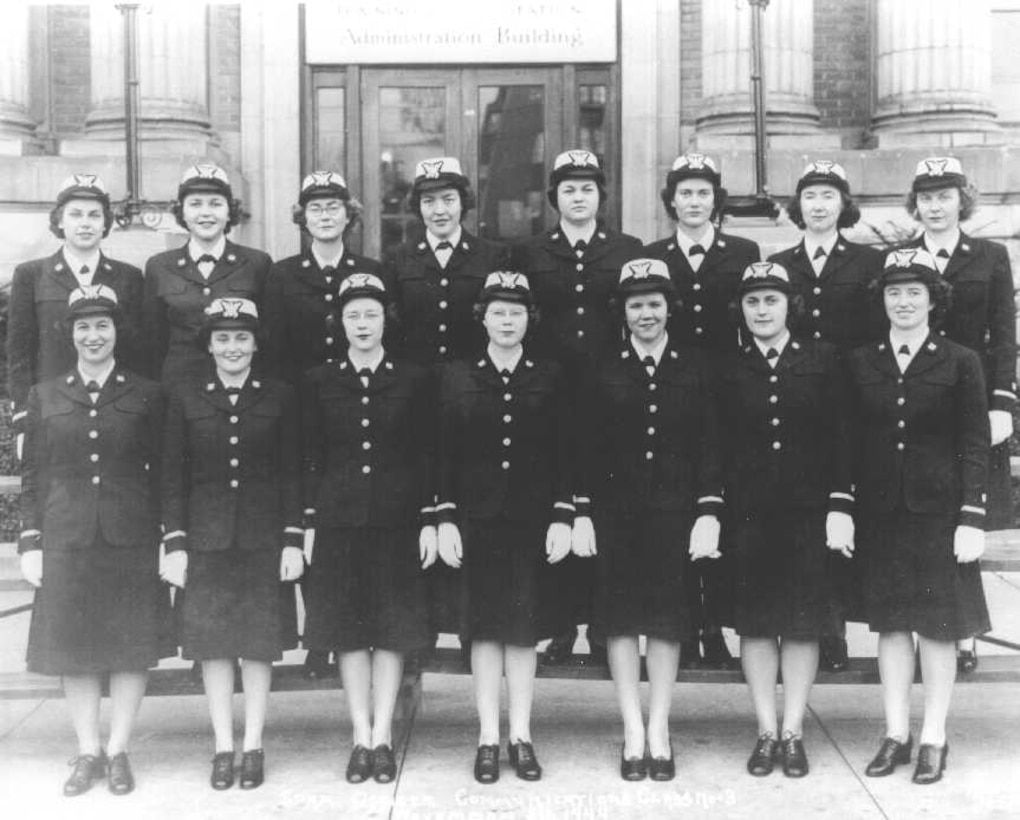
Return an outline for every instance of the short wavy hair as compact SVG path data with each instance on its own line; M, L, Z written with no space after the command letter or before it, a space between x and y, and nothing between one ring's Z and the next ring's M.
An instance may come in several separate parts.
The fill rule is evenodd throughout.
M857 224L861 217L861 213L859 207L852 196L833 185L832 187L839 191L842 201L842 206L837 222L837 229L850 228ZM801 192L791 197L786 206L787 214L792 222L800 229L804 230L806 226L800 203Z
M722 218L727 197L727 189L720 184L713 184L713 206L710 216L710 221L714 224L718 224ZM660 196L666 212L673 221L680 221L673 202L677 185L683 180L678 180L671 185L661 188Z
M951 182L943 186L926 188L925 190L940 190L944 188L956 188L960 193L961 202L959 218L962 223L971 218L976 210L978 205L979 191L970 183L963 186ZM920 222L917 206L917 191L911 190L907 195L905 202L905 207L910 216Z
M229 234L232 227L240 223L244 214L242 206L241 200L234 198L227 199L229 208L229 213L227 223L224 230L224 234ZM179 226L191 232L183 216L183 199L177 199L171 205L170 210Z
M60 225L64 210L70 202L77 199L98 201L101 205L103 210L104 226L103 239L108 236L114 223L114 216L111 203L108 197L100 199L92 197L72 197L65 202L52 208L49 214L49 231L60 240L65 239L65 233Z
M408 198L408 205L410 212L421 220L421 198L424 193L429 193L437 190L452 189L458 192L461 205L461 221L476 205L474 193L469 186L451 181L448 185L430 187L424 191L417 187L413 187Z
M940 275L934 272L918 273L916 280L927 287L932 305L932 309L929 315L929 328L936 329L941 326L952 305L952 285ZM869 282L868 289L872 302L887 328L889 323L884 306L884 293L885 285L880 274Z
M785 294L787 299L787 314L786 327L792 334L796 334L799 330L806 314L806 307L802 294L794 293ZM742 295L729 303L728 308L731 321L737 325L740 331L742 339L751 339L753 335L745 320L742 308ZM769 288L760 288L764 290Z

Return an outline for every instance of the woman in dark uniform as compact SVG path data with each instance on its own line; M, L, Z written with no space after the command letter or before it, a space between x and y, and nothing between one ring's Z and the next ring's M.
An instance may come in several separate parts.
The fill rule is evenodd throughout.
M748 265L762 259L757 243L721 232L722 217L727 195L717 165L711 158L699 153L689 153L676 157L660 195L667 214L676 222L676 234L645 247L644 255L665 261L679 301L669 320L669 331L676 343L695 346L715 357L731 354L739 346L738 323L731 311L743 272ZM733 663L722 634L722 624L727 621L727 557L721 562L702 562L693 566L688 574L689 590L700 632L681 645L681 665L696 668L704 660L708 665L724 668Z
M32 385L55 378L74 366L77 356L69 334L62 325L68 314L68 294L78 287L103 284L117 293L119 310L118 359L121 365L137 372L144 372L144 360L137 336L141 313L143 282L140 271L135 267L107 257L100 249L101 242L109 233L114 221L109 195L100 179L93 174L76 174L63 182L49 217L50 231L63 242L61 249L49 257L24 263L16 267L11 284L7 334L8 379L14 432L20 437L24 432L27 396Z
M847 241L839 232L858 223L861 213L852 198L845 169L836 162L820 160L808 164L797 183L796 191L786 207L790 220L805 233L800 243L769 258L788 270L791 283L804 303L804 314L798 323L798 332L803 338L831 342L844 352L880 337L884 323L884 313L877 310L867 286L880 272L884 256L877 249ZM848 664L845 629L838 613L834 610L835 620L820 639L821 665L829 671L842 671Z
M349 782L391 782L397 774L392 742L392 722L406 654L426 647L433 638L428 623L424 572L436 560L436 532L433 517L434 398L429 370L391 358L383 343L389 295L376 275L356 271L339 284L338 307L349 348L341 360L315 367L306 374L301 396L305 478L306 524L315 531L305 642L311 651L336 651L353 729L353 748L345 776Z
M865 774L882 777L910 760L912 741L909 724L911 687L916 672L913 633L917 633L924 693L924 718L913 782L925 785L940 780L947 759L946 721L956 673L954 641L987 631L990 627L978 561L984 549L986 513L984 493L989 445L988 405L980 357L972 350L932 332L946 312L951 287L939 273L933 256L921 247L891 252L878 284L890 325L887 339L853 350L849 361L856 395L854 411L860 427L857 485L858 511L857 561L862 562L865 615L872 631L879 633L878 656L886 724L885 739Z
M215 164L198 164L187 169L182 178L173 210L178 223L189 231L190 237L185 246L157 254L147 261L145 268L144 320L149 343L149 368L151 374L169 386L179 381L201 378L207 369L207 356L196 342L202 329L205 309L216 298L247 298L261 308L265 283L271 264L270 258L263 252L235 244L226 238L231 228L239 223L242 213L240 201L235 199L226 173Z
M758 722L758 739L746 768L755 777L772 773L774 760L781 754L784 775L800 778L808 773L808 763L802 740L802 723L818 664L820 633L836 618L836 597L825 544L849 557L853 548L852 450L846 372L834 345L792 336L789 328L804 308L792 278L779 263L753 263L745 272L738 295L744 335L748 340L740 350L722 359L719 406L724 430L724 468L727 508L727 542L734 573L734 626L741 639L741 660ZM776 708L776 689L781 669L783 686L783 716L781 733Z
M23 575L37 588L30 629L27 660L29 672L60 676L80 747L64 789L65 796L80 795L105 775L112 793L125 795L135 787L126 752L134 721L146 687L147 669L158 662L163 623L169 606L158 577L158 467L164 403L160 387L120 367L114 357L122 318L116 291L102 283L71 290L63 327L78 354L77 366L66 374L33 386L28 396L21 510L23 530L19 545ZM100 735L99 712L103 680L108 673L112 712L110 734L104 751Z
M479 783L493 783L499 778L500 690L504 673L507 681L509 710L509 759L519 779L538 780L542 772L533 747L530 729L531 708L537 660L536 643L547 635L540 598L545 567L562 560L570 552L572 516L568 397L560 365L548 359L531 359L524 340L534 321L534 304L527 278L518 273L498 271L488 276L476 309L490 341L484 353L475 360L452 363L443 367L440 389L439 493L437 506L439 554L448 565L461 568L464 596L462 639L470 642L472 671L480 728L474 775Z
M345 241L350 231L358 223L362 210L361 202L353 198L343 177L335 171L317 171L305 177L292 215L295 223L311 237L310 247L274 264L267 279L263 304L263 324L265 331L265 347L260 357L268 373L297 386L306 371L318 365L343 359L347 344L340 317L338 290L343 279L355 272L379 274L380 263L351 252ZM304 665L306 677L317 678L336 673L336 667L330 666L328 653L308 651ZM303 600L307 611L310 575L306 573L301 582Z
M978 192L967 180L959 160L952 157L933 157L919 161L906 205L908 212L923 225L923 233L908 246L926 249L933 257L940 273L953 288L953 298L940 331L945 337L977 352L981 361L987 393L992 446L989 457L987 530L1007 529L1013 527L1012 488L1008 442L1013 432L1012 413L1016 404L1016 315L1013 278L1007 248L996 242L972 237L961 231L960 223L969 219L976 209ZM961 642L958 663L960 672L974 671L978 664L975 642Z
M282 382L257 378L251 371L257 345L258 311L250 299L215 299L207 309L199 340L205 344L214 365L203 375L176 384L170 395L164 441L162 487L166 580L186 590L181 616L181 655L200 662L216 744L210 784L219 791L234 784L233 707L235 659L240 659L245 701L245 722L240 788L257 788L265 778L262 738L271 680L271 663L296 643L293 586L280 584L300 578L303 568L300 487L299 417L294 389Z
M529 277L542 319L530 346L535 356L557 358L565 367L571 393L575 394L580 372L588 362L598 359L605 348L616 343L617 319L607 307L622 264L640 254L641 240L609 229L599 215L608 196L606 177L595 154L579 149L562 152L554 160L546 196L559 215L557 226L516 246L512 251L513 267ZM569 558L551 574L552 584L558 591L558 605L563 622L544 652L546 662L555 663L566 659L572 652L576 635L576 625L590 622L593 577L590 568ZM605 648L588 636L593 656L604 663Z
M440 157L418 162L409 198L410 211L420 217L424 233L391 250L384 257L384 282L391 283L395 304L400 316L399 347L401 355L410 361L427 365L475 356L485 344L485 337L471 313L487 274L506 265L509 251L505 246L473 235L463 227L462 221L475 204L469 181L456 157Z
M625 780L671 780L676 774L669 728L669 713L678 666L680 643L696 630L686 578L692 559L718 557L719 522L717 516L723 505L720 442L712 371L708 356L695 348L677 345L666 331L674 290L666 264L660 260L636 259L623 266L616 292L628 337L596 365L586 377L579 404L582 465L575 532L585 529L586 537L576 539L575 550L581 555L596 554L597 581L593 625L607 637L609 662L624 723L621 775ZM641 712L639 635L647 635L647 669L650 688L647 728Z

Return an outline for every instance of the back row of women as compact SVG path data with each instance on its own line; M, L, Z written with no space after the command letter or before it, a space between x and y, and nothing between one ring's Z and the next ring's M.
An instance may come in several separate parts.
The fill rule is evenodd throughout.
M126 748L150 665L176 650L201 663L215 737L211 785L222 790L236 782L231 696L238 657L246 696L240 786L257 787L265 777L262 738L273 661L296 640L292 584L306 568L304 644L311 652L337 651L355 737L345 776L351 782L393 780L392 717L406 654L428 647L436 630L458 632L469 649L480 728L474 775L483 784L498 780L500 679L509 683L509 763L523 780L542 776L529 729L537 642L551 636L570 647L577 622L607 651L624 723L622 778L670 780L676 772L667 716L678 663L686 654L726 663L720 625L734 625L759 726L748 772L807 775L801 725L824 636L837 639L844 617L866 620L878 634L887 733L866 774L884 776L912 758L909 706L917 632L926 696L914 782L936 782L946 765L945 723L957 664L954 642L989 629L977 561L998 509L996 453L1012 432L1015 356L1012 279L1004 247L959 232L976 199L956 158L920 162L907 201L925 233L887 256L839 236L859 217L844 170L832 161L809 164L787 211L805 233L803 242L763 264L756 245L717 229L725 194L715 163L700 154L680 156L661 194L678 232L651 246L610 230L598 218L607 183L592 153L572 150L556 158L547 194L561 217L555 228L512 249L470 235L460 224L472 192L455 158L420 162L410 198L425 230L378 263L351 253L343 240L362 209L337 172L315 173L304 179L293 219L312 237L307 251L278 263L225 239L241 212L222 169L200 164L184 173L174 210L190 241L149 260L144 274L99 252L112 221L109 197L95 176L77 175L59 193L50 226L65 244L54 256L19 266L12 284L8 347L15 428L24 437L22 566L38 591L29 638L29 670L62 676L80 748L64 793L80 794L105 775L114 794L134 789ZM109 673L113 712L105 750L97 716L103 674ZM639 635L645 635L650 696L647 722L639 700ZM158 577L177 587L174 635L166 627L167 595ZM780 668L784 683L781 723L774 695Z

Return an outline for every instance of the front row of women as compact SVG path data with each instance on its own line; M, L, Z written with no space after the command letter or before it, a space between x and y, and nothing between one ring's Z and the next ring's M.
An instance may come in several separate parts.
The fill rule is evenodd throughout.
M445 365L436 380L422 367L391 359L382 345L391 297L374 274L351 275L341 285L342 322L350 345L346 359L309 370L298 392L251 371L259 333L256 307L246 299L219 299L208 309L202 339L212 358L207 377L176 386L165 407L159 387L118 367L114 355L119 312L115 293L99 284L72 293L68 328L79 356L76 370L31 391L24 483L23 571L38 588L29 641L29 670L62 676L80 747L65 794L80 794L105 775L114 794L128 793L134 782L125 751L150 666L169 653L165 590L157 581L157 507L165 528L159 574L175 588L183 656L201 661L215 738L211 785L256 788L264 778L262 742L272 663L295 639L291 585L308 561L317 567L304 631L308 649L337 650L354 733L346 780L390 782L397 773L390 732L405 654L429 645L424 571L438 560L461 571L462 640L469 641L480 732L473 774L483 784L500 777L500 679L509 683L508 761L522 780L542 777L529 726L538 641L557 631L548 568L571 553L594 558L598 581L593 630L605 639L624 726L620 773L625 780L671 780L676 770L668 720L680 644L694 629L684 581L693 561L729 558L736 587L734 620L759 729L747 769L753 775L809 773L801 726L818 663L818 639L841 604L877 632L887 732L866 774L884 776L912 758L909 700L917 632L926 698L914 783L936 782L947 764L946 719L955 673L954 640L989 629L977 561L983 549L983 495L989 435L983 379L977 355L931 332L947 305L948 289L926 249L892 252L875 286L891 325L887 338L840 359L834 347L790 334L801 306L782 265L754 262L744 273L737 306L750 340L723 364L675 341L666 330L675 295L665 263L645 258L624 264L615 293L622 341L580 379L579 399L572 403L560 364L529 358L526 341L536 319L527 277L502 270L488 276L476 310L489 338L478 358ZM236 774L231 711L235 658L241 658L246 717L240 771ZM109 672L112 728L104 753L98 718L101 674ZM647 636L648 721L639 697L639 636ZM848 574L862 594L845 603L835 590ZM776 711L778 673L784 683L782 719Z

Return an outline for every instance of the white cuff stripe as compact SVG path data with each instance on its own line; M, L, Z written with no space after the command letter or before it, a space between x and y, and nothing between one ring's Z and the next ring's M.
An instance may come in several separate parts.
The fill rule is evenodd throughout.
M186 537L187 534L186 531L181 530L177 530L164 535L162 540L164 543L174 538L181 537Z
M560 509L571 510L575 510L576 508L574 504L563 502L554 502L554 508Z
M982 508L977 507L968 505L963 505L961 508L961 512L968 512L973 513L979 515L986 515L986 510Z
M452 502L444 502L436 505L435 510L437 512L447 509L456 509L456 504Z
M1014 399L1014 401L1017 397L1016 394L1010 391L1002 390L993 390L993 395Z
M855 501L855 497L851 494L838 492L831 492L830 495L830 499L843 499L851 501Z
M305 529L297 527L285 527L285 533L298 534L303 534Z
M714 502L723 503L723 498L719 496L705 496L697 499L697 503Z
M591 499L587 496L577 496L576 494L573 498L574 504L581 503L590 503Z

